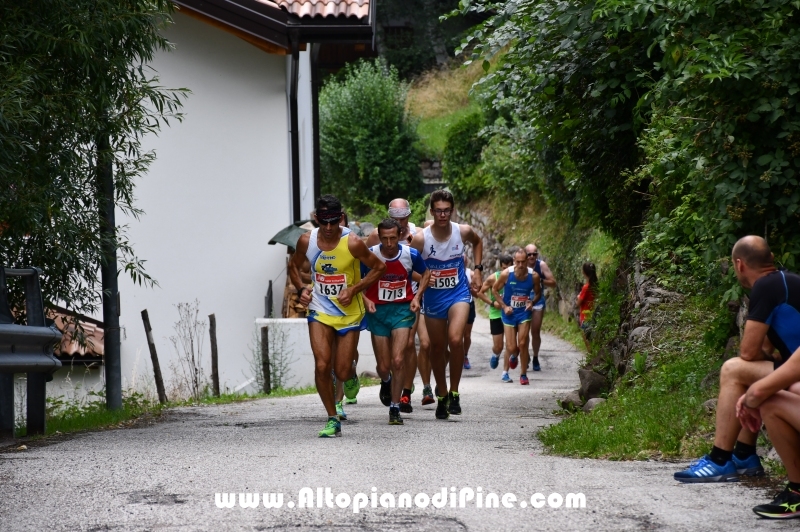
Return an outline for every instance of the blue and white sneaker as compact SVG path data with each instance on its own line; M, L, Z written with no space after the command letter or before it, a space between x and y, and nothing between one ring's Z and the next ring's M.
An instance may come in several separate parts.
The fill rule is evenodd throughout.
M491 369L495 369L498 367L499 359L498 355L494 354L492 354L490 361L490 367Z
M502 382L507 383L512 383L513 381L507 372L504 372L501 378Z
M760 476L764 475L765 471L761 463L760 457L756 454L754 454L744 460L740 460L734 455L732 459L739 475L750 476Z
M728 461L724 466L720 466L714 463L707 454L691 464L688 469L674 473L674 479L680 482L689 483L733 482L739 480L737 469L732 460Z

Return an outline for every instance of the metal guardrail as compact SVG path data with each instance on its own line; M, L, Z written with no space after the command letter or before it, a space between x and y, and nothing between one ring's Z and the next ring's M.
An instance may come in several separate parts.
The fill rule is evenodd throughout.
M41 271L36 268L22 269L0 268L0 437L14 437L14 373L27 373L27 434L45 434L46 382L52 380L52 374L63 365L53 354L54 347L63 337L55 327L47 327L45 319L44 308L39 279ZM25 285L27 325L14 324L9 306L6 280L6 276L21 277Z

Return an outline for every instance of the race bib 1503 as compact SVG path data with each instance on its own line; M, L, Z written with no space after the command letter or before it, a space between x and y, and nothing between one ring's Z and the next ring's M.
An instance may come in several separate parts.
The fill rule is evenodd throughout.
M381 301L388 302L401 301L406 298L406 291L407 281L379 281L378 292L380 302Z
M448 289L456 287L458 283L458 268L451 268L449 269L431 270L431 273L433 281L432 288L437 289Z
M344 274L334 275L326 275L317 273L315 276L315 282L314 284L315 290L319 295L327 297L334 297L339 295L347 286L346 277Z

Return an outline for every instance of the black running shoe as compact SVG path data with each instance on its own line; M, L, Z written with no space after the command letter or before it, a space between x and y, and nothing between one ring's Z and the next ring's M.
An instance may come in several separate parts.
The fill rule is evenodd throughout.
M458 392L454 392L450 391L449 394L449 405L448 409L450 414L455 415L461 415L462 411L460 405L460 396Z
M791 489L787 486L771 503L760 505L753 508L754 513L764 518L777 519L788 519L800 517L800 492Z
M391 403L391 376L389 381L385 382L381 381L379 395L380 400L383 405L388 407Z
M443 396L437 396L437 407L435 413L435 418L445 420L449 418L449 396L441 397Z
M399 408L401 412L406 413L413 413L413 408L410 402L411 397L409 393L408 396L404 391L402 396L401 396Z
M389 412L389 425L403 425L404 423L402 417L401 417L399 408L395 407L390 407Z

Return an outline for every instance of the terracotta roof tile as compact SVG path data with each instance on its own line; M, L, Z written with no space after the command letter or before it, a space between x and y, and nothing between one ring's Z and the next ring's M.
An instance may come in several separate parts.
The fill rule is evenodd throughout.
M56 327L63 333L61 344L55 348L55 355L76 356L82 356L86 355L95 356L102 356L104 353L104 332L102 327L85 320L78 319L81 323L86 344L82 346L77 338L74 320L58 312L53 312L50 317L55 321Z
M278 4L281 8L294 15L300 17L334 17L354 17L360 19L367 19L369 14L370 0L257 0L266 4Z

